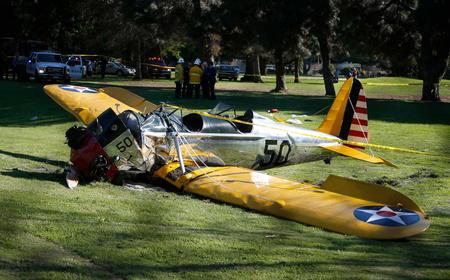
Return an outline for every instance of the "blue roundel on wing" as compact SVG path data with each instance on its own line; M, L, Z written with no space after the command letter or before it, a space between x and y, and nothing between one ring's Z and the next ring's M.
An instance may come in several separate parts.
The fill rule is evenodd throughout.
M80 86L70 85L63 84L58 86L64 90L80 93L84 93L91 94L98 93L98 91L94 89Z
M406 209L397 207L385 206L364 206L354 210L354 215L357 219L370 224L393 227L394 226L406 226L411 225L417 223L420 219L419 215L413 211Z

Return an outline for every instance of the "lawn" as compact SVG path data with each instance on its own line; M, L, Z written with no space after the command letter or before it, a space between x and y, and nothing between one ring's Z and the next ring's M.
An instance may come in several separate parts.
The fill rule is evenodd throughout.
M64 137L65 130L77 122L44 94L40 84L2 81L0 87L0 279L293 279L448 279L450 275L450 153L450 103L429 103L416 101L419 85L397 85L418 81L383 79L362 81L367 87L371 142L425 151L445 156L429 156L381 151L373 151L398 165L398 169L372 165L342 157L334 158L330 166L320 162L270 169L267 173L294 180L320 183L330 174L345 176L387 185L409 196L424 209L431 219L431 227L423 234L401 241L374 241L330 232L298 223L280 219L168 189L162 192L154 189L134 190L100 181L69 190L64 185L63 170L70 156ZM303 125L314 129L320 124L325 112L314 113L330 105L333 99L319 95L324 85L316 78L304 83L287 85L293 89L286 94L265 94L273 85L230 82L219 83L218 100L237 106L239 112L251 107L263 114L270 108L278 108L285 119L292 114L309 115ZM133 81L109 78L103 81L93 80L82 82L92 86L103 84L130 85L131 90L154 102L173 101L173 81ZM177 104L197 109L214 107L215 102L207 100L176 100ZM449 88L441 85L443 97L450 97ZM370 86L375 81L382 85Z
M422 81L417 79L398 77L381 77L377 78L365 78L361 79L367 95L373 98L384 99L417 100L421 100L422 90ZM321 77L301 76L299 83L294 83L294 77L291 75L286 75L286 83L289 95L316 96L324 96L324 90L323 80ZM275 88L275 75L262 76L263 83L248 83L225 81L219 81L215 86L220 90L235 92L261 92L266 93ZM150 87L171 88L174 86L173 80L160 79L136 81L126 77L118 78L113 76L109 76L103 81L96 78L85 80L84 83L89 84L100 84L105 82L112 85L121 86ZM442 80L440 84L440 93L442 101L450 102L450 80ZM345 79L340 79L339 83L335 84L337 90L342 84Z

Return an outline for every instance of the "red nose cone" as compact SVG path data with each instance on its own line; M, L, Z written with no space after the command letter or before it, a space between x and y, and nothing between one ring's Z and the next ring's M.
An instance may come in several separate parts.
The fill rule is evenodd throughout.
M388 211L379 211L375 213L378 215L384 217L392 217L396 215L394 212Z

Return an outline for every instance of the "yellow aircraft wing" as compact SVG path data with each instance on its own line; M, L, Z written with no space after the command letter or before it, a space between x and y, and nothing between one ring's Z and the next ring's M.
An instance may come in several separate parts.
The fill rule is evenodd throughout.
M400 239L418 234L429 228L429 222L426 218L425 213L411 200L397 191L381 186L330 175L322 187L287 180L267 175L263 173L239 167L210 167L200 168L191 162L185 161L187 173L182 174L179 163L175 161L164 166L155 172L155 176L163 179L178 188L191 193L258 211L275 216L300 222L333 231L373 239Z
M323 148L342 155L354 158L360 160L376 164L385 164L389 166L396 167L398 167L397 166L390 162L380 157L373 156L356 149L354 149L344 145L322 145L321 147Z
M119 114L124 111L129 110L146 114L157 108L158 106L129 91L121 88L112 88L96 89L79 86L62 84L44 85L44 91L58 104L67 111L76 117L78 120L87 125L96 119L103 112L110 108L117 114Z
M110 87L106 88L102 88L98 90L103 92L110 96L143 113L143 114L147 114L155 110L159 106L152 103L148 101L142 97L131 92L123 88L117 87Z

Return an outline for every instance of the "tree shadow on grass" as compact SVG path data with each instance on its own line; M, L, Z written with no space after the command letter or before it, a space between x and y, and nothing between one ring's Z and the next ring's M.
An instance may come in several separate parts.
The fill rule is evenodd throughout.
M73 218L80 214L72 214L65 209L49 212L44 204L40 206L25 205L29 213L38 213L36 220L45 211L45 218L42 222L58 225L61 232L65 232L64 221L69 227L73 223L84 223L86 228L82 241L93 248L81 254L84 258L91 259L112 273L129 278L137 277L148 278L157 275L168 277L173 274L196 277L208 275L212 277L218 273L232 277L253 271L268 275L307 272L320 276L337 276L336 266L346 267L342 271L355 270L355 280L373 270L375 275L393 279L411 279L410 269L422 274L424 270L432 269L445 270L450 268L445 261L449 253L447 240L443 235L430 242L420 236L408 240L394 241L376 241L344 236L319 230L315 231L296 232L296 227L275 218L264 220L274 221L269 226L250 228L239 231L237 227L220 224L204 224L199 216L198 227L180 225L175 221L167 221L165 215L171 204L158 203L158 198L162 198L163 194L158 194L153 202L146 200L133 203L136 215L129 222L109 216L106 222L92 221L99 212L93 213L79 221ZM85 267L55 263L52 255L41 261L41 251L30 252L29 258L36 260L20 266L8 263L0 264L10 270L20 270L26 273L43 272L58 272L77 273L84 277L88 275ZM264 237L265 230L273 226L273 232L283 230L286 234L270 239ZM213 246L215 240L230 241L230 246L219 247ZM177 250L184 254L190 250L190 257L168 257L163 254L177 255ZM443 225L437 232L449 232L449 226ZM84 248L72 244L72 251L79 251ZM311 252L315 252L318 256L310 257ZM111 254L111 258L105 257L101 254ZM158 210L160 214L159 218L154 215ZM132 247L134 253L128 256ZM151 253L160 249L157 255ZM203 245L209 241L211 246ZM18 209L16 204L9 205ZM276 254L284 251L283 255Z
M168 88L140 87L123 87L155 103L168 102L189 108L200 109L206 109L214 107L219 101L234 105L240 110L245 110L251 108L258 111L265 111L271 108L277 108L282 112L300 114L312 114L331 105L334 99L333 97L317 96L304 96L284 94L258 93L235 91L218 91L218 100L190 99L174 99L174 89ZM0 126L33 126L55 124L74 121L74 118L60 107L43 92L43 84L29 83L22 83L11 81L0 82L0 92L2 92L2 103L0 107ZM450 103L391 100L377 99L368 99L369 115L370 119L392 122L409 123L450 124L448 113L450 109ZM106 83L94 85L81 82L75 84L91 87L105 87L112 86ZM325 109L319 114L324 115L329 109Z
M60 279L64 278L103 279L122 279L112 274L107 269L94 264L91 260L82 257L74 252L66 250L64 247L45 238L35 235L35 231L30 230L29 221L30 219L34 221L36 217L42 218L42 211L34 206L40 203L46 201L46 197L42 197L40 193L34 193L32 197L25 197L19 201L15 194L11 195L8 193L0 197L0 267L0 271L9 275L16 275L21 279L45 279L50 278ZM43 219L43 225L48 224L48 220ZM56 215L61 213L50 213Z
M1 100L0 107L0 126L11 126L30 127L68 122L74 120L70 115L61 108L46 95L43 90L43 84L40 84L28 82L2 81L0 85Z
M39 157L31 155L18 153L14 152L11 152L0 149L0 154L1 154L12 157L17 158L34 161L39 163L43 163L52 165L57 167L64 168L67 164L67 162Z
M19 179L27 179L45 181L55 182L65 186L66 183L62 171L56 171L57 172L51 171L41 172L22 170L18 169L14 169L10 171L0 171L0 175L6 176Z
M136 226L132 233L118 234L114 238L138 240L150 250L163 251L172 249L179 252L180 258L167 263L170 258L160 253L155 259L145 254L138 258L131 260L116 260L109 264L119 274L129 277L149 277L161 274L167 276L173 273L184 275L214 275L218 272L233 275L254 271L266 274L308 270L321 275L336 275L335 267L340 266L358 271L355 275L356 280L372 269L377 270L378 275L382 274L393 279L410 279L412 274L406 273L408 269L422 270L437 267L447 269L450 265L442 263L448 255L439 244L421 244L420 237L396 241L375 241L333 233L301 226L295 222L289 223L277 218L262 219L269 224L258 225L262 220L255 221L255 227L242 229L226 222L230 217L224 216L225 221L219 221L201 217L202 210L193 215L200 217L195 222L196 228L168 221L164 217L169 209L163 211L161 207L160 221L154 220ZM139 219L145 222L147 214L137 205L135 212ZM432 254L434 251L434 258L427 260L421 259L422 254ZM309 250L320 255L312 258L307 257ZM267 238L267 233L277 235L273 238ZM215 240L222 242L224 247L211 244L218 244ZM299 255L305 255L305 260L298 260ZM179 218L183 219L184 215L180 213ZM192 258L182 257L191 254ZM209 256L202 259L196 256ZM213 200L215 204L224 204ZM155 247L151 244L163 244ZM159 246L168 246L162 250ZM284 251L282 256L276 255ZM368 252L367 256L360 252ZM190 196L200 200L200 197ZM210 242L211 246L204 246ZM225 207L241 208L235 206ZM329 256L323 257L328 252Z
M1 171L0 174L6 176L14 178L24 179L28 179L44 181L50 181L58 183L65 185L65 180L63 174L64 170L63 169L67 164L66 162L57 160L53 160L36 156L6 151L0 149L0 155L4 155L16 158L33 161L39 163L52 165L58 168L56 169L49 169L44 166L34 168L30 170L26 170L16 167L13 168L9 171Z

